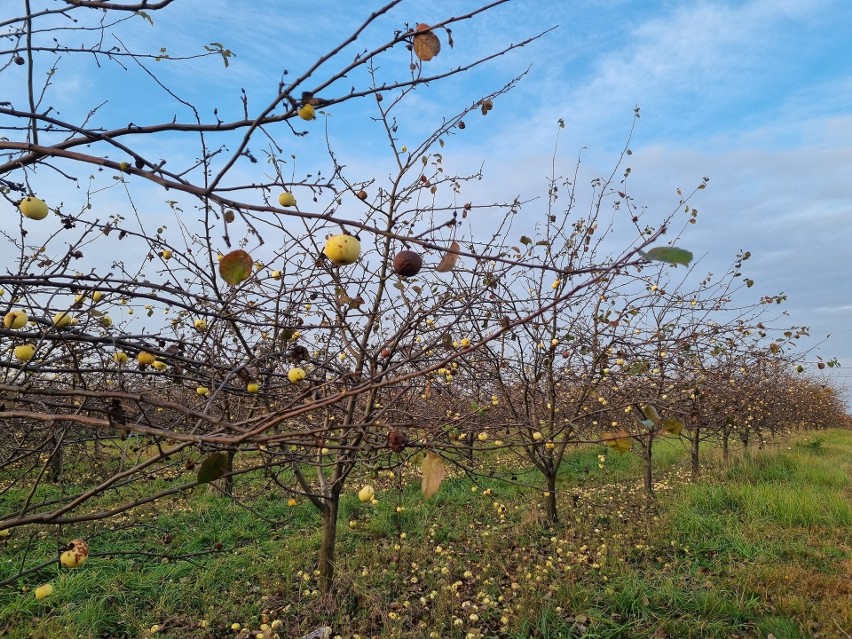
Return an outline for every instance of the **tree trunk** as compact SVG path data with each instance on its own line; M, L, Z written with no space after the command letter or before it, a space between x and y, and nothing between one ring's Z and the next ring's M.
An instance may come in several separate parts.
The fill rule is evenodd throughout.
M652 449L654 434L650 434L643 441L643 483L647 499L652 501L655 497L653 486Z
M547 484L546 507L548 520L553 523L558 522L558 516L556 498L556 475L555 472L553 474L546 477Z
M322 536L319 560L319 579L320 589L323 594L328 594L333 587L335 568L335 558L337 523L339 504L339 491L332 491L330 496L324 499L324 505L322 511Z
M700 444L700 428L696 426L693 433L691 444L691 471L693 480L697 480L700 475L699 450Z

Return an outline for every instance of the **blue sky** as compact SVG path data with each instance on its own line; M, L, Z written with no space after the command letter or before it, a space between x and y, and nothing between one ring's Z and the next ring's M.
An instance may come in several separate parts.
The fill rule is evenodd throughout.
M530 45L471 72L416 92L402 115L401 140L433 128L443 115L452 115L530 67L518 88L498 100L489 116L472 118L464 133L449 140L444 152L453 169L463 174L484 164L485 178L471 196L494 201L544 196L559 117L567 123L560 139L560 165L567 175L582 146L585 169L592 174L610 169L629 131L634 106L642 108L632 144L633 197L651 210L668 211L675 207L675 188L691 189L706 175L710 184L695 203L701 217L682 243L696 252L702 270L722 273L740 249L755 255L743 272L755 280L754 296L786 292L790 324L811 326L814 344L831 332L832 336L817 352L825 358L837 357L845 366L836 376L843 385L852 381L852 207L852 46L852 3L847 0L590 0L582 2L516 0L454 27L455 48L446 47L426 68L437 73L558 24L558 29ZM155 67L164 81L209 114L215 105L226 118L240 114L239 90L245 87L254 113L272 100L285 67L292 77L345 36L381 2L285 3L274 1L180 0L154 17L154 27L137 18L113 30L129 48L167 48L171 54L198 52L207 42L221 42L237 54L226 71L220 59ZM138 117L140 101L156 94L143 79L119 96L112 88L135 73L108 65L100 70L80 65L68 63L55 81L65 114L109 98L99 115L105 123L126 124L129 112ZM376 113L373 99L360 99L330 110L329 136L352 171L366 178L388 162L387 145L370 119ZM405 22L435 22L477 7L475 1L403 3L340 56L347 61L361 48L383 42ZM324 143L317 127L307 138L292 141L299 168L309 172L323 155ZM177 103L150 101L150 121L187 114ZM394 54L385 57L382 72L392 76L406 73L408 57ZM356 74L337 84L332 94L363 83L365 76ZM178 145L161 149L162 155L181 152Z

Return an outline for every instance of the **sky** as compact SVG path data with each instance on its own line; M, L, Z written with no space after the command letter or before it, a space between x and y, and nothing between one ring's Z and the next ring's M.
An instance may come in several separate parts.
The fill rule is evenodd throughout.
M852 158L852 3L847 0L516 0L453 26L454 48L447 46L426 68L437 73L557 26L540 39L474 70L416 92L401 113L400 139L416 136L525 71L519 86L497 100L493 111L447 141L446 159L458 173L483 169L484 179L475 185L474 195L496 201L543 197L559 130L558 167L567 176L582 149L583 165L590 175L610 169L627 139L636 106L642 113L630 142L633 198L651 211L669 212L677 205L676 188L689 192L706 176L710 181L693 204L700 212L699 221L683 239L703 270L722 274L740 250L752 251L743 274L755 280L754 297L786 293L789 323L811 327L812 360L837 358L844 367L830 372L841 385L852 385ZM252 113L261 110L276 95L279 80L296 76L383 3L366 1L317 3L215 0L179 0L155 15L153 27L138 18L112 30L125 47L165 49L170 53L195 52L210 42L221 42L236 54L225 70L220 59L156 67L163 81L208 114L215 106L226 118L241 113L240 89L245 88ZM123 125L151 91L142 82L116 96L113 87L129 73L109 64L95 71L68 62L54 82L61 108L69 112L100 99L108 100L98 117ZM374 121L376 103L362 98L328 111L329 139L344 152L348 168L366 177L388 164L387 144ZM477 8L477 2L406 1L361 36L340 58L348 60L360 49L382 42L405 23L434 23ZM316 134L292 142L300 169L316 161L313 153L326 142ZM404 75L409 61L406 54L385 57L381 73ZM180 103L152 102L151 122L164 113L186 115ZM328 89L337 95L365 82L364 74L353 74ZM163 155L182 152L178 143L160 150Z

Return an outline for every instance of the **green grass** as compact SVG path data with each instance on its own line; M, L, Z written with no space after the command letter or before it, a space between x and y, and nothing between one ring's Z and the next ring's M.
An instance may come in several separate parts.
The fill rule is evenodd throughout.
M841 636L837 628L852 628L852 589L848 577L852 564L852 432L827 431L745 457L697 483L689 483L687 448L672 438L661 438L655 445L654 461L659 500L649 511L641 487L641 460L636 454L609 454L599 469L600 447L578 448L567 457L559 475L560 522L552 525L544 516L540 490L541 478L525 468L498 470L517 479L517 484L452 475L432 500L423 502L415 472L408 472L401 483L389 478L352 478L341 501L338 537L338 591L330 598L319 596L315 566L320 515L306 500L288 508L286 495L246 476L237 481L236 494L251 510L203 487L111 522L62 529L62 540L82 535L90 541L93 554L85 566L72 571L53 565L0 590L0 629L10 637L157 637L179 639L216 639L241 636L229 628L235 621L256 631L263 622L280 624L280 637L300 636L327 622L341 637L453 637L574 637L583 626L585 637L779 637ZM56 555L56 530L23 529L1 542L0 580L14 573L19 561L32 565ZM354 492L368 481L377 487L378 506L360 504ZM54 583L56 594L41 602L30 591L44 582ZM9 490L0 502L6 511L23 493ZM481 463L489 467L496 461L482 454ZM187 557L182 560L164 560L166 555ZM56 489L43 487L45 499Z

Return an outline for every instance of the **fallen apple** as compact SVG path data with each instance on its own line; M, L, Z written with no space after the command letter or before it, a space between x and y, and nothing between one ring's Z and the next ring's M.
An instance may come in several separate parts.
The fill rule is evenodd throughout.
M69 543L68 548L60 554L60 561L63 566L67 568L75 568L80 566L87 560L89 553L89 546L83 539L75 539Z
M363 503L371 502L375 494L374 488L370 485L366 485L362 487L358 493L359 500Z
M297 383L303 380L306 376L306 372L303 368L299 367L293 367L288 372L288 378L291 383Z
M39 586L34 590L34 594L37 599L43 599L53 594L54 588L52 584L44 584Z

